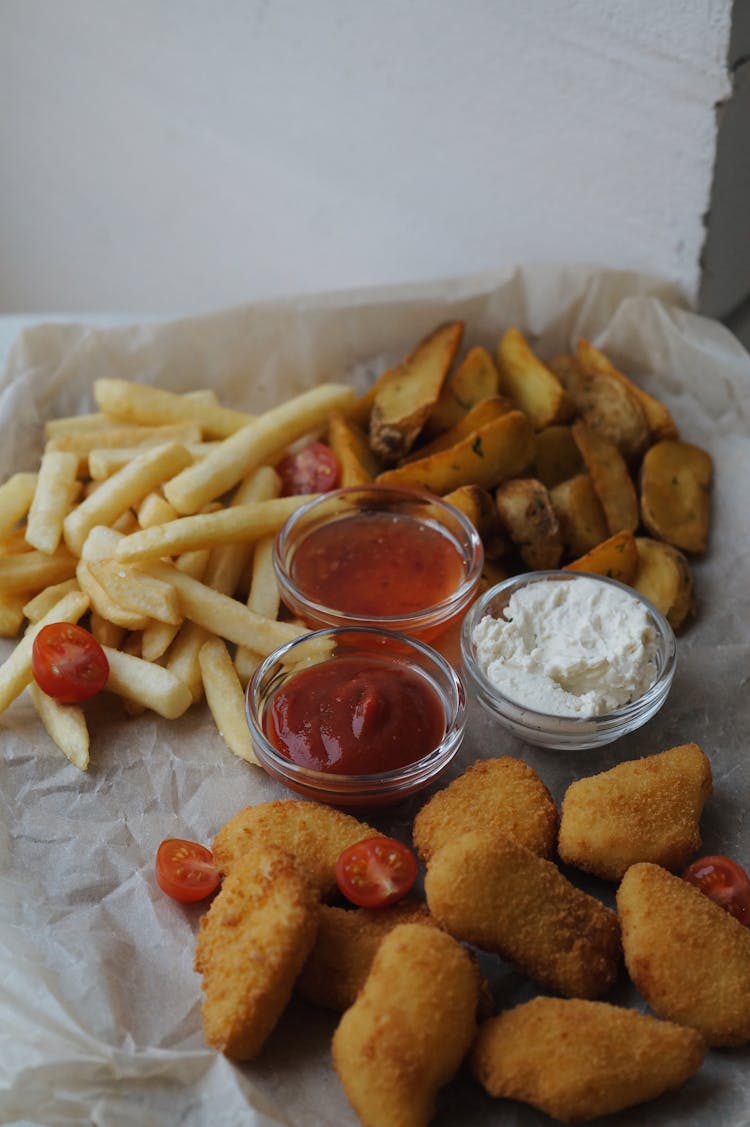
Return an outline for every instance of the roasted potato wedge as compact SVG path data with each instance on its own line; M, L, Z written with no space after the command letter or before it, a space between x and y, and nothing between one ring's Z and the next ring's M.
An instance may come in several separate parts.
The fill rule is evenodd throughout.
M535 430L539 430L569 418L572 412L572 404L560 381L534 353L521 332L514 327L506 331L501 340L498 350L498 365L500 373L500 393L510 395L516 403L529 417Z
M626 381L607 371L599 370L582 362L576 357L563 357L564 363L553 361L550 366L562 383L574 405L577 414L592 430L613 442L628 463L634 464L646 448L650 440L650 431L643 408Z
M650 448L644 457L640 477L641 508L643 523L651 535L687 552L702 554L706 550L708 534L710 489L713 475L713 463L709 454L700 447L676 440L663 440Z
M382 464L370 447L366 434L358 424L340 412L333 412L330 419L328 433L329 444L339 461L341 472L340 483L341 487L368 484L383 469Z
M423 339L403 362L390 372L388 378L383 380L375 393L369 424L370 445L375 453L389 463L393 463L408 453L435 406L463 336L464 322L459 321L443 324Z
M624 530L635 531L639 523L638 498L624 459L614 444L581 421L577 421L572 427L573 436L583 459L604 512L608 530L611 535Z
M376 479L380 484L426 490L441 495L466 484L473 483L490 490L504 480L519 474L529 465L534 453L534 433L528 418L523 412L515 410L485 425L448 449L384 472Z
M510 546L504 531L493 496L486 490L474 484L466 484L445 495L443 499L457 508L473 523L483 542L486 555L494 559L506 554Z
M550 492L552 504L561 526L564 545L570 556L577 557L589 551L608 537L608 528L603 510L588 474L582 473L557 484Z
M693 577L688 561L682 552L665 542L638 536L635 541L638 554L638 566L633 587L653 603L665 616L674 630L678 631L695 612L696 606Z
M497 396L499 388L499 374L493 358L485 348L477 346L470 350L446 381L434 409L426 423L425 432L428 436L436 434L456 425L473 406L484 399Z
M403 463L431 455L454 445L462 439L475 432L482 426L518 408L509 397L493 396L479 401L471 407L457 423L438 435L431 441L418 447L403 459Z
M656 441L666 438L679 438L677 427L671 414L665 405L627 377L613 365L606 355L584 338L580 338L577 347L577 358L585 371L602 373L613 377L622 382L638 400L646 418L652 439Z
M632 531L622 531L610 537L577 559L566 565L566 569L584 571L609 577L631 586L635 579L638 568L638 553Z
M534 477L541 481L548 489L552 489L560 483L584 471L584 463L569 426L562 424L556 424L539 431L536 437L536 449L531 468Z
M518 549L525 564L532 570L542 570L555 568L559 565L563 548L563 537L561 527L546 487L534 478L517 478L506 482L498 488L495 495L497 508L501 521Z

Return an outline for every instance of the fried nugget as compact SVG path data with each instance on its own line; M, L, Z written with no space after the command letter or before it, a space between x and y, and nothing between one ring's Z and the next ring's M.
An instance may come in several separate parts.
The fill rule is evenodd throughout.
M625 962L632 981L657 1015L699 1031L710 1046L738 1046L750 1041L750 930L692 885L653 863L639 863L628 869L617 892L617 904L621 922Z
M223 874L230 873L239 857L252 846L259 843L272 843L292 854L303 866L324 900L337 892L335 872L336 863L341 852L356 841L377 835L378 831L353 817L331 807L294 799L287 799L249 806L242 810L219 830L213 842L213 852L216 865Z
M631 864L648 860L671 870L680 869L701 845L699 821L705 803L712 791L711 765L701 749L693 742L638 760L621 763L605 772L574 782L565 793L562 804L558 848L562 860L604 879L619 880Z
M557 828L557 811L549 790L531 767L516 758L505 756L496 759L478 760L446 788L433 796L416 816L413 833L415 848L426 863L443 844L456 839L462 833L479 829L500 832L541 856L552 856Z
M195 953L195 970L203 975L203 1018L205 1039L213 1048L236 1060L253 1060L262 1047L289 1000L297 976L315 940L319 908L318 897L301 866L290 855L272 845L249 849L236 863L201 922Z
M509 839L481 832L467 833L441 848L429 863L425 884L426 899L431 912L453 936L488 951L496 952L542 986L562 995L589 998L601 997L612 985L618 973L621 951L619 925L615 913L571 884L554 864Z
M491 1096L520 1100L563 1122L581 1122L647 1101L683 1084L700 1067L706 1051L702 1037L695 1031L631 1010L596 1001L539 997L494 1017L481 1026L470 1059L473 1074Z
M391 930L402 923L417 922L437 926L425 904L403 901L388 907L377 909L344 909L322 905L320 911L320 922L315 943L296 983L297 992L312 1004L342 1012L352 1005L366 980L381 942Z
M425 1127L432 1115L438 1090L453 1077L473 1041L478 997L478 971L467 950L439 929L419 923L397 925L382 941L365 984L354 1004L344 1013L333 1037L333 1062L347 1096L364 1127Z

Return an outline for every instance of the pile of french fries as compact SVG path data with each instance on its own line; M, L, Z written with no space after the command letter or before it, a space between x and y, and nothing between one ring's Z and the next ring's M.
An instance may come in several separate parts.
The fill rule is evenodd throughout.
M668 409L635 384L585 339L573 353L542 362L515 327L504 333L495 356L476 346L459 359L464 323L441 324L359 398L345 384L323 384L257 417L220 405L210 389L181 395L115 378L94 381L95 414L49 420L38 473L16 473L0 486L0 636L22 638L0 669L0 713L26 688L51 739L83 771L89 764L89 734L83 707L59 704L36 687L30 665L34 637L48 622L85 622L104 649L111 669L106 689L119 695L129 715L148 709L173 720L204 697L230 750L250 763L255 761L244 713L243 689L262 657L306 630L284 615L273 570L273 541L280 526L309 496L283 496L275 467L288 449L310 437L325 438L339 459L343 486L372 483L421 489L446 498L473 520L485 544L485 582L492 583L519 571L566 566L611 576L643 592L678 630L695 609L694 585L686 554L706 551L712 464L708 453L681 440Z

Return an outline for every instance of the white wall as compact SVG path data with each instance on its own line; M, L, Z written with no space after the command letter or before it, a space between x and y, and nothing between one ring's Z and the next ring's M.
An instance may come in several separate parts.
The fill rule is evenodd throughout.
M0 0L0 311L192 311L267 296L497 269L521 260L560 259L639 268L666 276L696 296L715 145L714 103L728 93L725 62L732 0L438 0Z

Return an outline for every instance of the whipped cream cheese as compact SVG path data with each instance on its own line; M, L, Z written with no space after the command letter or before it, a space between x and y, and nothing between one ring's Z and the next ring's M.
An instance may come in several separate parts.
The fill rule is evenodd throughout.
M643 605L633 596L607 583L583 576L572 581L538 580L513 593L501 619L485 615L474 629L473 638L478 666L491 683L519 705L549 715L586 718L606 714L640 697L656 679L656 632Z

